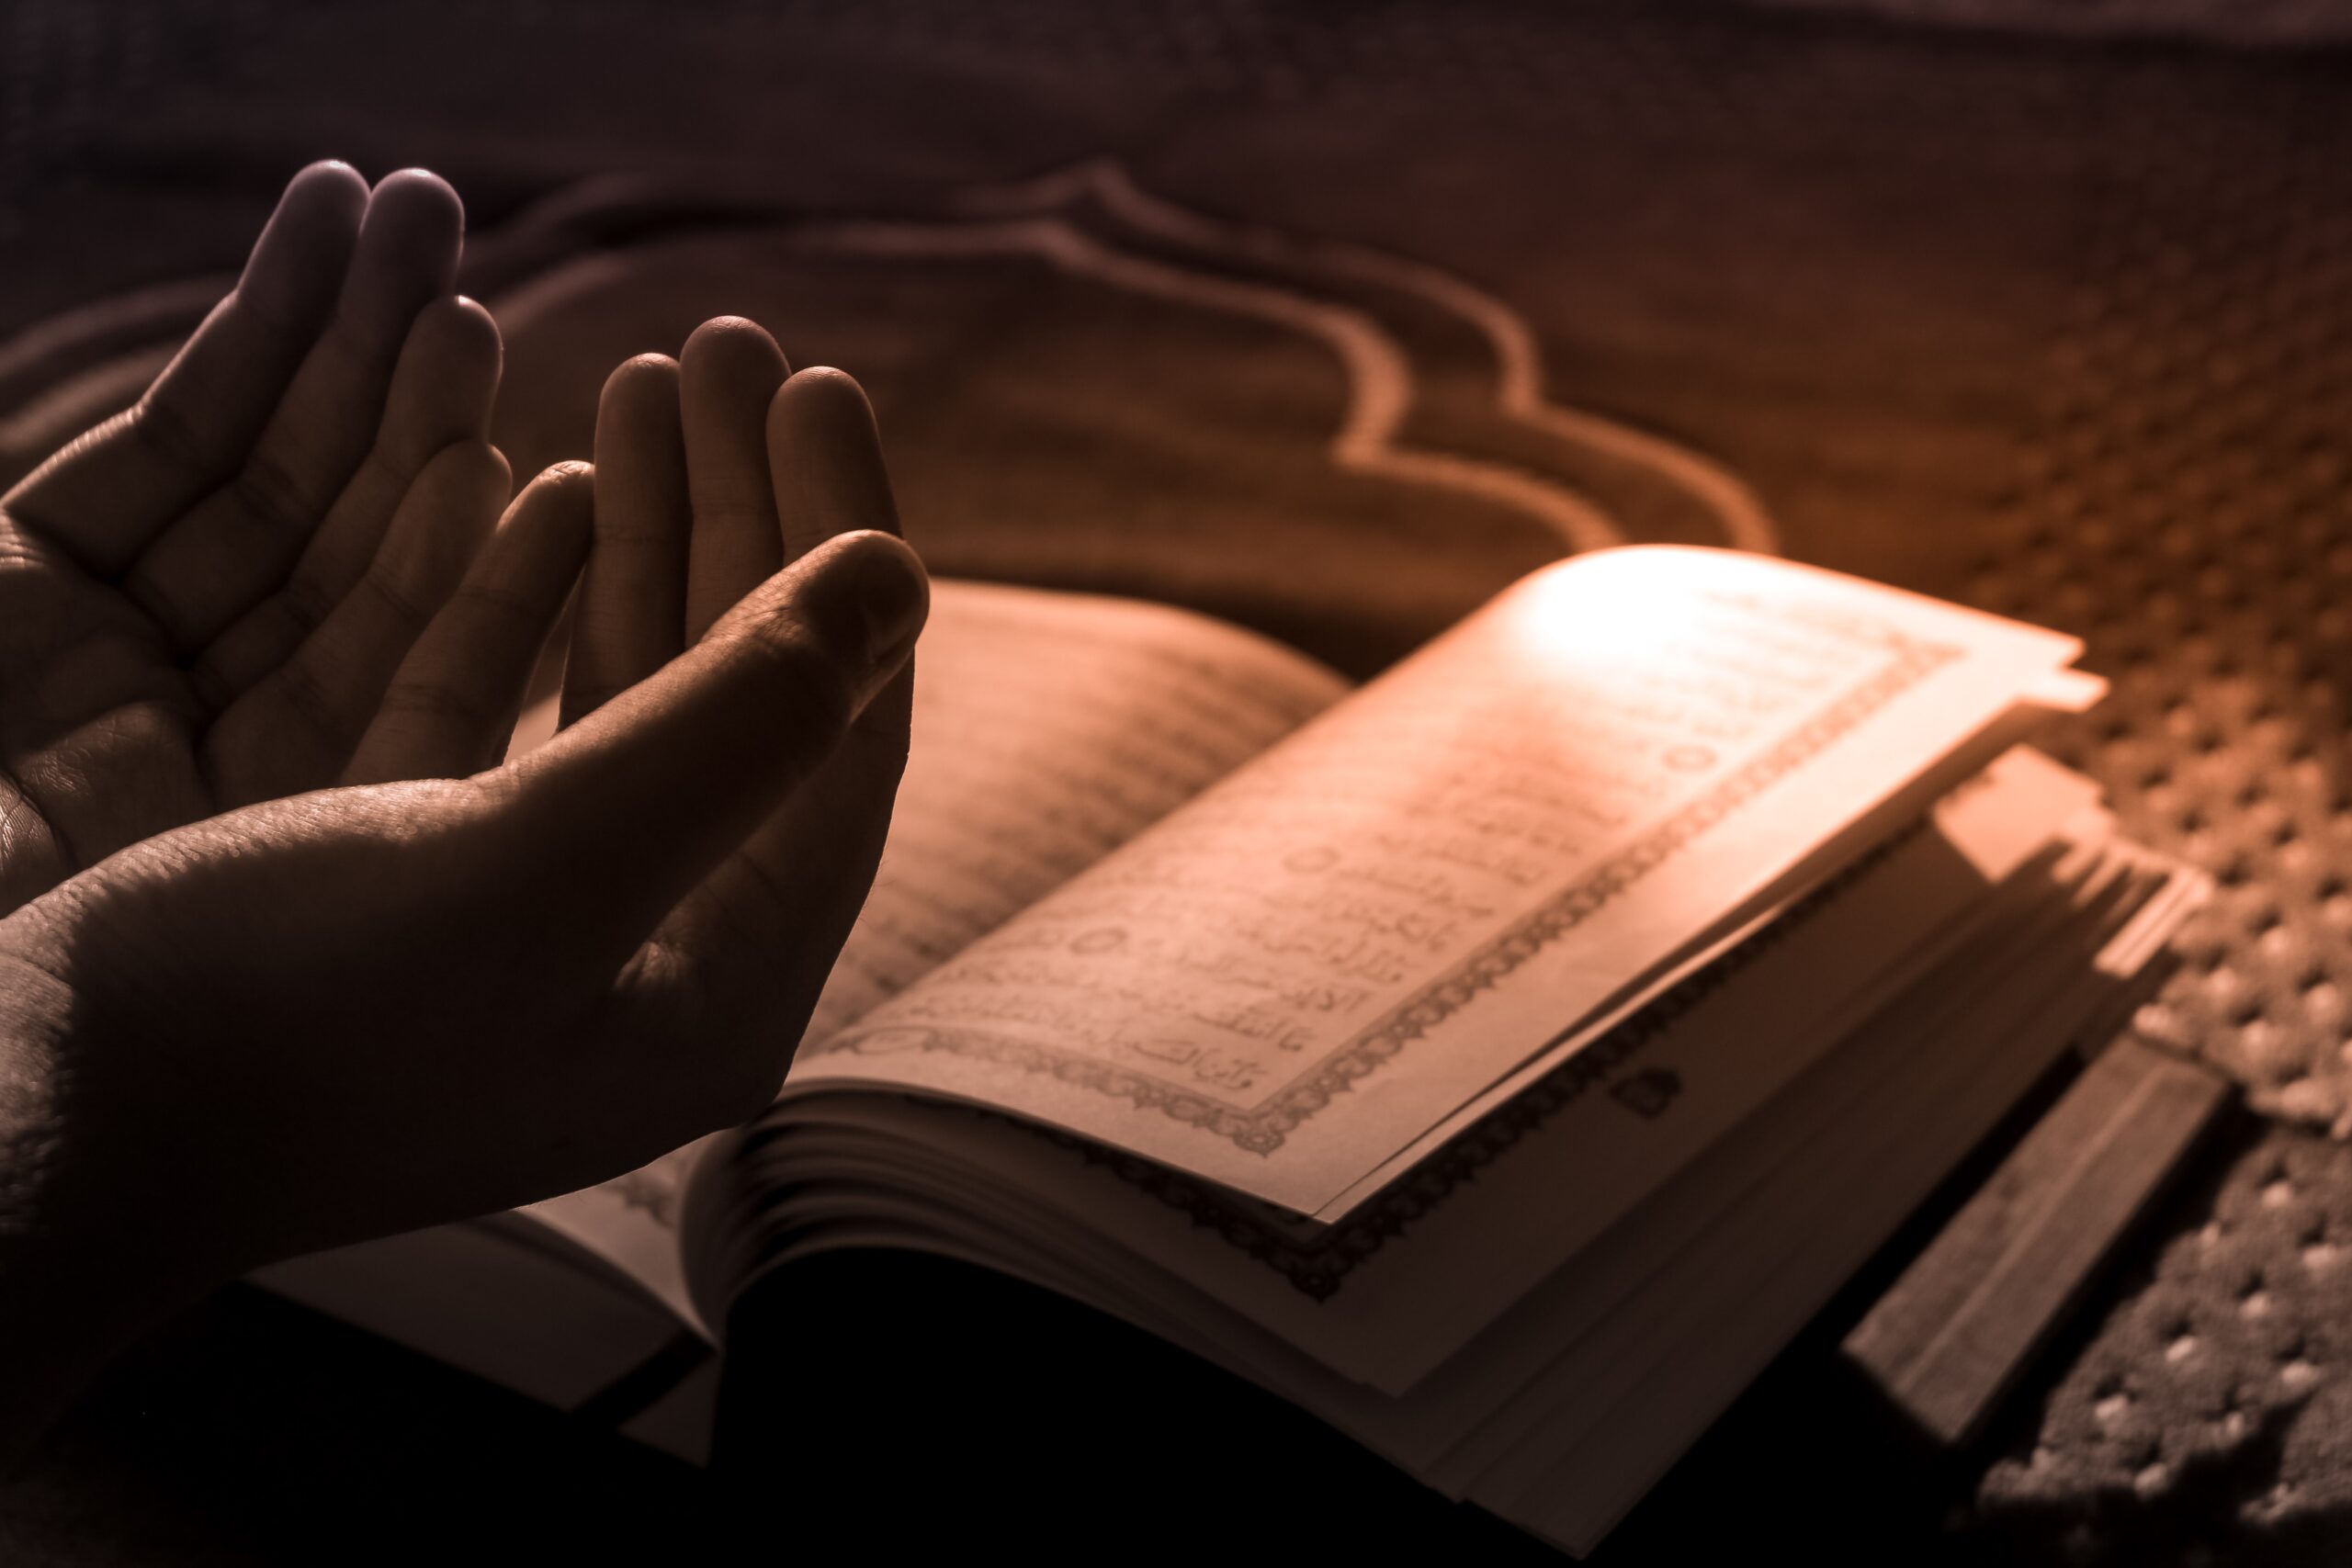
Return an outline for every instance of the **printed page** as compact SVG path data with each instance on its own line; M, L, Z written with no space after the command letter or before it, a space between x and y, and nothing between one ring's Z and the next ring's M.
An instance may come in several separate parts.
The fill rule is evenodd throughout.
M1781 919L1532 1088L1528 1094L1335 1226L1307 1225L1261 1203L1219 1199L1222 1190L1093 1156L1001 1118L899 1096L836 1094L788 1102L749 1161L742 1189L755 1207L732 1220L754 1239L695 1253L758 1261L792 1244L854 1179L912 1193L933 1170L932 1223L990 1248L1046 1238L1065 1278L1120 1276L1132 1292L1177 1314L1231 1311L1351 1380L1398 1392L1415 1384L1564 1259L1576 1255L1874 1013L1968 950L1982 957L2024 937L2025 951L2066 956L2046 940L2073 907L2073 883L2057 873L2077 827L2103 846L2108 829L2090 782L2022 748L1941 801L1926 821L1786 909ZM896 1145L853 1168L834 1146L844 1126L862 1126ZM1976 981L1999 971L1959 963Z
M935 582L932 615L918 649L912 744L877 882L818 1005L807 1039L820 1041L996 927L1344 695L1348 683L1322 665L1257 636L1187 612L1118 599L945 581ZM624 1269L690 1323L703 1329L687 1292L677 1235L679 1201L700 1143L628 1175L521 1211Z
M1774 929L1784 915L1879 847L1899 839L1930 814L1955 808L1958 798L1990 795L1993 818L1972 825L1971 841L2012 855L2047 840L2049 825L2097 802L2097 785L2010 739L2040 730L2049 716L2037 691L2030 705L2013 710L1936 769L1844 825L1838 835L1694 938L1673 960L1627 986L1496 1081L1475 1093L1445 1118L1329 1203L1317 1218L1329 1220L1351 1213L1456 1134L1597 1043L1600 1037L1639 1015L1663 994L1694 976L1750 937ZM1838 989L1820 973L1799 976L1798 984ZM1967 771L1986 755L1996 760L1979 773Z
M2079 651L2073 639L1815 570L1728 552L1641 547L1578 558L1528 579L1462 626L880 1008L803 1054L786 1096L834 1084L899 1087L961 1098L1064 1128L1306 1214L1335 1218L1334 1201L1643 976L1656 974L1734 909L2004 716Z
M1349 683L1322 665L1258 636L1189 613L1119 599L967 583L942 583L920 649L913 740L877 881L818 1006L806 1037L820 1042L1124 843L1346 694Z

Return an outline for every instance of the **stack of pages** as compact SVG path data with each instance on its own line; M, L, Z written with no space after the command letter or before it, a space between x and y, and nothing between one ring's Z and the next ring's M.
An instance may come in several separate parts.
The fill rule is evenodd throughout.
M914 753L880 881L771 1111L644 1171L499 1219L302 1260L268 1276L278 1288L567 1406L594 1396L685 1325L701 1334L764 1271L839 1248L915 1248L994 1268L1092 1304L1264 1384L1436 1487L1575 1551L1595 1542L2070 1045L2100 1043L2202 887L2195 874L2119 839L2092 784L2019 744L2039 720L2097 700L2070 638L1812 569L1714 550L1639 547L1582 556L1538 573L1361 690L1279 645L1200 616L1125 601L943 583L921 652ZM688 1452L707 1432L709 1366L633 1428Z

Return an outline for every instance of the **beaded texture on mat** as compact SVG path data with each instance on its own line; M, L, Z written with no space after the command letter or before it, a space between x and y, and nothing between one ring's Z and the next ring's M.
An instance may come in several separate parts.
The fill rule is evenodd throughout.
M2025 446L2005 534L1975 585L1980 604L2081 634L2114 694L2052 747L2103 784L2129 830L2212 872L2218 895L2183 938L2183 966L2139 1021L2148 1032L2199 1053L2244 1084L2252 1106L2295 1126L2243 1127L2222 1169L2176 1199L2136 1276L2104 1292L2109 1305L2041 1407L2013 1414L2009 1447L1983 1479L1968 1532L2006 1558L2121 1562L2309 1562L2352 1551L2352 204L2343 117L2290 95L2258 130L2190 96L2161 139L2138 130L2140 177L2112 185L2093 218L2072 327L2049 350L2044 419Z

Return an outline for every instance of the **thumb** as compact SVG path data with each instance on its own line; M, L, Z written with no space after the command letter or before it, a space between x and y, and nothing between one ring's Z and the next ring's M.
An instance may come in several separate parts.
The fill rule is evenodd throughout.
M858 714L906 662L928 612L928 581L917 557L900 539L869 531L841 535L763 582L685 653L533 751L485 777L500 803L495 813L530 869L518 885L560 891L566 932L625 954L831 757Z

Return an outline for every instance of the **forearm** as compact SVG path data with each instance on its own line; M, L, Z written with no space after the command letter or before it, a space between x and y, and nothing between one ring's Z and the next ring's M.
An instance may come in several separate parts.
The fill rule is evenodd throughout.
M0 957L0 1472L13 1465L93 1373L143 1330L201 1294L215 1280L196 1259L204 1252L187 1215L171 1215L169 1197L138 1174L134 1138L117 1139L112 1149L85 1147L73 1127L73 1085L63 1071L62 1031L72 1027L72 1015L55 1010L61 987L41 972Z
M71 1239L54 1231L23 1228L21 1213L11 1213L6 1228L0 1230L0 1477L11 1471L86 1382L115 1355L153 1325L201 1293L193 1288L159 1289L160 1280L130 1267L98 1237Z

